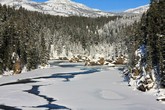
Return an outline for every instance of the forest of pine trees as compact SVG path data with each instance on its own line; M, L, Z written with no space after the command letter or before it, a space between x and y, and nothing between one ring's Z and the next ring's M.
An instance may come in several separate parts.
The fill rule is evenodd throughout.
M21 8L17 10L11 7L5 6L0 5L0 75L5 71L12 70L14 64L20 60L22 68L26 66L27 70L35 69L39 65L46 65L49 58L50 49L51 45L54 45L59 53L62 51L62 47L65 46L69 49L69 45L74 44L76 48L76 46L80 44L83 50L87 49L91 45L100 42L99 34L97 31L100 27L112 20L115 20L118 16L108 17L90 18L73 16L69 17L53 16L40 13L36 12L31 12Z
M142 59L140 63L141 63L141 68L144 67L146 68L146 71L150 76L152 72L148 70L154 70L154 73L157 80L158 86L160 83L160 87L165 87L165 52L164 54L165 48L165 34L164 36L165 30L165 25L164 27L165 21L165 13L164 9L165 5L165 1L163 0L151 0L151 2L150 7L148 11L142 15L141 21L138 23L133 25L133 26L137 27L133 29L128 40L130 42L128 47L131 47L131 45L134 45L130 50L132 54L130 56L131 62L130 64L133 68L137 62L137 60L134 55L134 53L140 46L144 45L146 49L146 53L144 57ZM143 73L142 69L137 71L142 71ZM128 27L128 29L130 28L132 27Z
M164 46L165 34L164 36L165 30L165 25L164 27L165 21L165 13L164 9L165 5L165 1L163 0L151 0L151 3L150 8L147 12L142 19L142 21L143 23L141 28L143 29L142 33L144 36L144 42L146 45L148 51L147 52L147 57L146 61L148 65L154 68L156 68L155 69L159 75L160 79L160 84L165 87L165 67L164 63L165 59L164 52L165 48Z

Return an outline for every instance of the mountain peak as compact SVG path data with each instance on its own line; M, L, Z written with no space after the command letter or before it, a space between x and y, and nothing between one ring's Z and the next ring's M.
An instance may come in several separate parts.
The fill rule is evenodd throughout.
M35 2L32 0L0 0L0 2L2 5L7 4L5 5L13 6L18 9L20 7L22 7L28 10L32 11L36 11L41 12L47 14L53 15L68 16L79 16L92 17L109 16L113 16L114 14L90 8L80 3L75 2L70 0L49 0L45 2L41 3L39 2Z

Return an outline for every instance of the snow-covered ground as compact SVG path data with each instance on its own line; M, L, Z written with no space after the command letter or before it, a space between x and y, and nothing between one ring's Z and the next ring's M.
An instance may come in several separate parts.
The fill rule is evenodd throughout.
M60 66L52 66L46 69L40 69L18 75L4 77L0 78L0 109L8 109L17 110L21 109L26 110L36 110L55 109L59 109L66 110L70 109L75 110L132 110L164 110L165 105L160 103L161 102L156 101L156 97L150 94L141 92L137 90L133 90L127 86L127 82L124 82L121 72L118 68L110 67L102 66L104 67L97 66L99 67L84 67L81 63L77 65L68 63L61 63Z

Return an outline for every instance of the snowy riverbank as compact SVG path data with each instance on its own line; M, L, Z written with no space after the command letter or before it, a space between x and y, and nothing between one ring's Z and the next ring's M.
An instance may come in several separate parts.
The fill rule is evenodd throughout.
M58 66L53 66L49 68L45 69L38 69L27 73L23 73L19 75L17 75L0 78L0 108L4 108L8 109L10 108L18 110L20 109L27 110L35 110L56 109L60 109L67 110L67 109L78 110L133 110L131 109L138 110L140 109L145 110L163 110L165 105L156 101L156 97L147 93L144 93L137 90L133 90L127 86L127 82L124 82L122 75L118 69L113 67L85 67L80 64L76 65L76 64L72 65L68 63L63 63Z

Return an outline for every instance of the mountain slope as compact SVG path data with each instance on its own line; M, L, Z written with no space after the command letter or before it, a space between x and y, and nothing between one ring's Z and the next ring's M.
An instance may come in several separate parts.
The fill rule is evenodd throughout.
M137 14L141 14L145 12L149 9L149 4L135 8L129 9L123 12L126 13L130 13Z
M41 3L35 2L31 0L0 0L0 2L2 5L7 4L5 5L15 6L13 7L18 8L22 6L24 8L31 11L35 11L42 12L46 14L56 15L67 16L74 16L72 15L79 16L93 17L104 16L113 16L113 14L111 13L105 12L95 9L90 8L82 4L74 2L70 0L49 0L45 2Z

